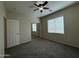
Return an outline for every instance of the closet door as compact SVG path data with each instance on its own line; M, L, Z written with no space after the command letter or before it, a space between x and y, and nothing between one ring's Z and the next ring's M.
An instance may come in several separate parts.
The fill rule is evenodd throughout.
M7 20L7 48L15 46L19 44L20 43L20 39L19 26L19 20Z

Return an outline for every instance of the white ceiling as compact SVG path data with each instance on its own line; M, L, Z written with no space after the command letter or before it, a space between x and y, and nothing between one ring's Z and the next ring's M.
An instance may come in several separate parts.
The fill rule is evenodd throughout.
M48 2L47 6L51 9L49 10L53 10L51 12L47 10L44 10L43 13L41 13L38 11L32 11L36 8L30 8L30 6L34 3L30 1L6 1L4 2L6 9L6 11L15 12L25 15L27 15L27 14L35 16L40 17L47 15L54 12L66 7L67 7L75 3L75 1L48 1ZM15 10L15 8L16 8L16 9Z

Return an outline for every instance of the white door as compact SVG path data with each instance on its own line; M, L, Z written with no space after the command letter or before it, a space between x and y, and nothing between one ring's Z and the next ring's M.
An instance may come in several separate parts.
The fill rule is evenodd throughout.
M19 44L20 43L20 39L19 28L19 20L7 20L7 48L15 46Z

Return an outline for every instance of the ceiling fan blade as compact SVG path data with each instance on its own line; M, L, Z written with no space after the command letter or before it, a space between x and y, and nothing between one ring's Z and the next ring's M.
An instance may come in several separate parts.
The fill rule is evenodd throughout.
M30 6L29 7L29 8L33 8L36 7L32 5Z
M32 11L40 10L38 8L34 10Z
M43 7L43 9L50 9L47 7Z
M33 5L38 6L36 7L40 7L38 5L34 3Z
M43 6L41 5L43 4L39 4L39 7Z
M44 6L49 2L45 1L43 5Z

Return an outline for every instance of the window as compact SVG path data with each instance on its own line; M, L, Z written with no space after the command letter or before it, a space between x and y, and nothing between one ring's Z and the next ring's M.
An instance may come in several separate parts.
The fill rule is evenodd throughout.
M60 17L49 20L48 21L48 33L59 33L64 34L64 17L62 16Z
M37 24L32 24L32 31L35 32L37 31Z

